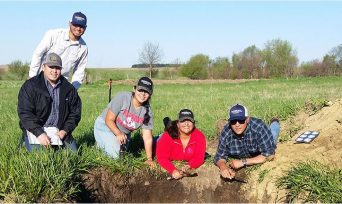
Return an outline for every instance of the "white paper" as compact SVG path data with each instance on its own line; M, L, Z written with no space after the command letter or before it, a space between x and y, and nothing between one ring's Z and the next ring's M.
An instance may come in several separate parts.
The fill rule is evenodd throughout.
M44 131L51 140L51 145L63 145L63 143L62 141L57 134L58 130L59 132L58 128L54 127L44 127ZM29 141L30 144L40 144L40 143L36 136L32 133L28 131L27 130L27 134Z

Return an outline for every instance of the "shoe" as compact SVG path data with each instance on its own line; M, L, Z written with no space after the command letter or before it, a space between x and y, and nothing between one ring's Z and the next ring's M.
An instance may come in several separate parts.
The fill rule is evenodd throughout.
M270 124L272 124L274 122L278 122L279 124L279 119L277 118L272 118Z

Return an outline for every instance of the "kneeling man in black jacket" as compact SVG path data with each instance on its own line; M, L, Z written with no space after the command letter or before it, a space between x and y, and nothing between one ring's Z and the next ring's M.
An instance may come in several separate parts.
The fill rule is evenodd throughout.
M37 148L42 148L42 146L67 147L75 151L77 150L76 143L72 136L72 132L77 126L81 118L81 100L75 88L61 75L62 63L61 59L56 53L49 53L45 62L42 72L38 75L26 81L22 86L19 92L18 99L18 114L20 121L19 123L22 130L26 148L30 151Z

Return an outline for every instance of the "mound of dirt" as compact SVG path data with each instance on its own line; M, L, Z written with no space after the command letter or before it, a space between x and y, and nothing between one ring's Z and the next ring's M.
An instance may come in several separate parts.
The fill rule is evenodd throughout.
M288 131L294 123L301 128L292 138L289 142L278 143L275 161L264 163L258 171L252 172L249 186L244 186L248 196L247 199L251 202L286 202L285 190L277 190L275 183L276 179L283 175L292 166L299 162L305 162L311 160L315 160L332 167L342 169L342 139L341 135L342 131L342 100L336 100L338 101L327 103L330 105L323 108L314 115L310 115L304 112L302 112L293 118L281 123L281 135L284 131ZM318 137L308 144L304 143L295 143L295 140L298 136L307 131L319 131L320 133ZM259 183L258 180L260 171L270 170L263 181Z

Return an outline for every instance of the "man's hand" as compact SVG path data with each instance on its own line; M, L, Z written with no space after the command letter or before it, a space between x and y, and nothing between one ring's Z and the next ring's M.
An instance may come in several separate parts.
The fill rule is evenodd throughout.
M226 161L227 160L221 159L219 160L218 160L216 164L220 170L220 175L224 178L233 179L235 177L235 173L234 169L230 168L232 167L227 166Z
M221 169L220 172L221 176L224 178L233 179L235 176L235 172L232 168L226 167L228 168Z
M241 160L239 160L235 159L231 161L229 165L229 166L235 170L237 170L243 167L244 167L243 161Z
M39 141L41 145L45 146L49 146L51 144L51 140L47 135L46 133L42 133L42 134L37 137L37 138Z
M177 169L173 171L172 174L172 178L178 180L176 179L181 179L183 176L183 172Z
M63 140L63 139L67 134L67 132L63 130L60 130L60 131L56 133L58 137L62 140Z

